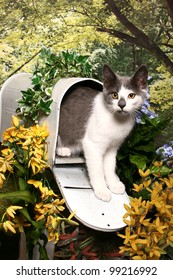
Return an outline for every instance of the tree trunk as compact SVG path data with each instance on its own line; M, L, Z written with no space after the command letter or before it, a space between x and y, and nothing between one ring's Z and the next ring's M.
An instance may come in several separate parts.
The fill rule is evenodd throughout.
M133 36L131 36L125 33L116 31L117 30L112 30L109 33L118 38L128 42L136 44L150 51L165 67L170 73L172 76L173 74L173 63L165 53L160 49L158 45L153 42L143 31L139 29L123 15L121 11L116 4L116 0L104 0L107 5L107 9L112 12L126 29L130 31ZM166 2L170 2L170 7L172 7L172 0L165 0ZM101 29L97 30L105 32L105 30Z
M166 5L168 12L169 15L171 19L172 28L173 26L173 0L162 0Z

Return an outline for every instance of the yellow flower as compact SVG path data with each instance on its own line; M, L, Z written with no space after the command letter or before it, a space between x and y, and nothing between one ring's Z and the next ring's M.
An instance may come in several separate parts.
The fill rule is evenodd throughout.
M35 187L39 189L42 194L45 193L43 194L48 193L48 188L47 187L43 187L43 183L41 181L29 180L28 182L29 184L33 184Z
M46 125L46 122L44 122L42 126L41 124L40 127L37 123L35 126L31 127L30 132L30 134L32 137L39 138L37 139L41 138L43 139L48 137L49 133Z
M49 241L54 241L54 245L55 244L59 241L59 233L57 232L50 232L48 236L48 241L51 242Z
M42 182L40 181L38 181L30 179L30 180L27 181L28 184L31 184L35 186L35 188L40 188L42 186Z
M46 226L47 227L49 232L57 229L57 228L63 219L59 217L54 217L51 215L50 215L47 217Z
M41 194L41 198L44 199L45 199L49 197L56 196L54 197L58 196L52 191L54 190L51 190L46 187L41 187L40 190Z
M164 222L161 222L159 217L158 216L154 222L153 220L153 226L154 224L156 229L159 233L164 234L164 230L169 226L165 224L162 223Z
M173 230L169 232L168 235L167 240L166 241L168 245L172 245L170 244L173 243Z
M170 200L170 204L172 202L173 204L173 190L171 190L168 194L168 200Z
M156 245L154 246L153 244L153 246L149 248L149 254L148 259L150 260L154 259L152 260L158 260L160 258L161 254L163 254L166 252L158 246Z
M12 143L16 140L18 140L18 139L17 135L18 131L15 127L11 127L7 129L6 130L3 134L3 139L6 141L8 141Z
M124 239L125 239L124 242L124 244L128 244L129 242L137 237L137 234L131 234L130 226L129 228L128 226L125 230L125 235L119 234L117 234L118 236Z
M10 231L13 233L16 233L16 231L14 227L15 225L12 221L8 220L4 222L3 223L3 227L6 232L9 230Z
M57 243L59 240L59 234L57 229L63 219L59 217L54 217L51 215L47 217L46 227L48 231L49 235L48 236L48 241L53 241L54 239L54 243Z
M41 198L44 199L48 197L52 197L53 196L57 197L57 195L52 191L54 190L49 189L46 187L44 187L41 181L32 180L28 180L28 184L32 184L33 185L40 190L41 194Z
M25 142L21 142L22 146L23 149L28 150L30 145L32 144L32 138L28 136L29 137L27 137Z
M8 169L9 172L11 172L13 171L13 167L11 165L15 163L15 162L14 158L13 160L14 154L11 149L5 148L7 149L3 149L1 152L3 156L4 157L0 157L0 172L1 172L5 173Z
M2 155L5 156L10 156L9 159L11 159L14 155L14 154L10 148L3 148L5 149L1 150Z
M36 214L35 218L37 221L41 220L45 218L45 214L46 216L48 212L48 209L45 208L43 202L39 202L41 203L36 204L34 208L36 212Z
M171 176L167 177L169 178L160 178L160 180L164 182L167 186L169 188L173 188L173 177Z
M148 181L144 181L143 184L145 188L149 187L151 183L151 180L146 180Z
M139 222L143 225L145 226L149 226L150 222L150 218L146 219L145 220L146 215L147 214L140 216Z
M147 259L145 254L141 255L136 255L131 258L134 260L146 260Z
M133 190L137 192L141 191L143 187L143 186L142 182L140 185L138 185L134 183L133 186L134 186Z
M156 161L152 164L157 167L161 167L163 164L163 162L161 160L160 162Z
M30 162L29 160L28 167L32 166L31 167L33 172L33 174L37 174L38 173L43 169L47 167L47 165L45 161L37 158L35 157L31 157Z
M150 175L150 169L147 169L144 173L140 168L138 171L140 176L143 178L144 178Z
M0 188L2 188L4 181L5 179L6 181L6 179L3 173L0 172Z
M59 212L64 210L65 208L66 207L62 206L65 202L64 198L63 200L62 198L61 200L57 198L58 199L55 199L52 203L44 204L44 207L48 209L49 209L49 214L53 214L57 213L55 214L59 213Z
M15 211L19 209L20 209L24 208L20 206L14 206L13 205L9 206L6 210L6 214L11 217L14 218L16 213Z
M28 227L32 225L30 223L26 223L26 218L24 216L20 215L21 216L15 216L15 219L14 217L13 221L15 225L15 229L16 227L20 233L24 232L24 227Z
M18 128L20 124L19 119L17 116L12 115L12 121L13 127L14 125L17 129Z
M73 211L66 220L65 218L66 221L67 219L68 224L75 226L76 226L80 225L76 222L77 221L71 220L75 214L77 212Z

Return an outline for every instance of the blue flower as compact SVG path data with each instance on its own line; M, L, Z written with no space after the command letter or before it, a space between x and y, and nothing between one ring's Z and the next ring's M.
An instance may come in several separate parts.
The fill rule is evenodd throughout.
M140 110L136 116L136 123L140 123L142 122L141 118L142 120L142 114L148 115L147 116L151 119L157 117L157 114L156 114L149 110L150 105L149 98L149 93L148 90L146 96L147 98L143 104L143 105Z
M173 158L173 141L169 141L171 142L165 144L161 147L160 147L156 150L156 154L161 155L163 161L165 161L171 158Z

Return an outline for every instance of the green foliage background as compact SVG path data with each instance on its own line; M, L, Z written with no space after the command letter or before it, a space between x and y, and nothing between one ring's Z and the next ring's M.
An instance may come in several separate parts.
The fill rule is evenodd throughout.
M0 5L1 30L0 47L0 67L2 73L0 79L1 85L11 74L24 71L34 73L32 81L34 87L26 93L24 92L19 104L18 113L24 112L26 118L36 120L43 114L49 114L51 103L51 94L52 88L58 79L65 76L77 76L82 74L86 76L92 76L101 80L103 63L108 63L114 71L122 75L131 75L140 64L147 64L152 81L150 88L150 96L152 107L157 112L162 112L163 119L170 119L172 113L173 95L173 78L170 74L170 70L160 58L165 57L171 62L173 55L173 40L172 19L169 15L165 0L152 1L146 0L136 1L102 0L84 1L72 0L74 1L61 0L25 1L4 0ZM173 119L157 129L160 123L146 125L152 132L154 137L157 130L157 145L161 145L173 137ZM131 154L129 149L129 163L134 164L139 152L143 162L151 155L149 150L139 150L140 145L143 149L142 139L134 143L135 154ZM153 48L157 47L160 56L155 55L152 48L147 48L149 42ZM114 3L119 10L116 17L111 7ZM138 134L145 139L146 133L138 127ZM150 141L146 139L146 145L151 148ZM34 68L39 58L43 61ZM136 28L142 37L135 35ZM124 24L122 17L125 17L128 24ZM48 47L43 50L43 46Z
M129 74L135 70L140 64L144 63L148 65L150 70L150 75L158 76L161 63L153 54L151 48L146 49L147 42L139 37L134 35L122 23L113 13L108 7L108 3L114 2L129 22L144 33L154 44L158 46L161 50L169 59L173 59L173 33L171 23L171 19L168 15L168 11L165 4L166 0L140 0L123 1L115 0L114 1L108 0L86 0L82 1L76 0L68 1L70 0L22 0L18 1L14 0L4 0L0 2L0 16L1 22L0 35L0 68L1 72L0 83L4 81L13 73L17 71L31 71L32 67L37 59L37 56L43 46L51 47L55 53L64 50L75 50L82 54L91 54L100 50L100 55L103 59L102 53L105 52L104 61L110 62L114 69L124 74ZM163 65L160 72L165 72Z

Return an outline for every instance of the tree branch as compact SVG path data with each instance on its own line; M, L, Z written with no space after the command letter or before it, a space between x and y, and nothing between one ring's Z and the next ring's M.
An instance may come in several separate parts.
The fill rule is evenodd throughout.
M115 4L116 0L115 1L111 0L105 0L105 4L106 3L108 8L117 18L123 25L125 27L134 35L143 46L143 47L147 48L150 40L148 36L143 32L139 29L130 21L123 15L117 5Z
M98 27L97 30L97 31L102 32L104 32L109 34L123 41L132 43L133 44L137 45L141 47L144 47L144 45L136 38L127 34L113 29L105 28Z
M19 71L26 65L34 59L41 51L40 49L39 51L34 54L31 58L26 61L11 73L8 77L8 78L15 74Z

